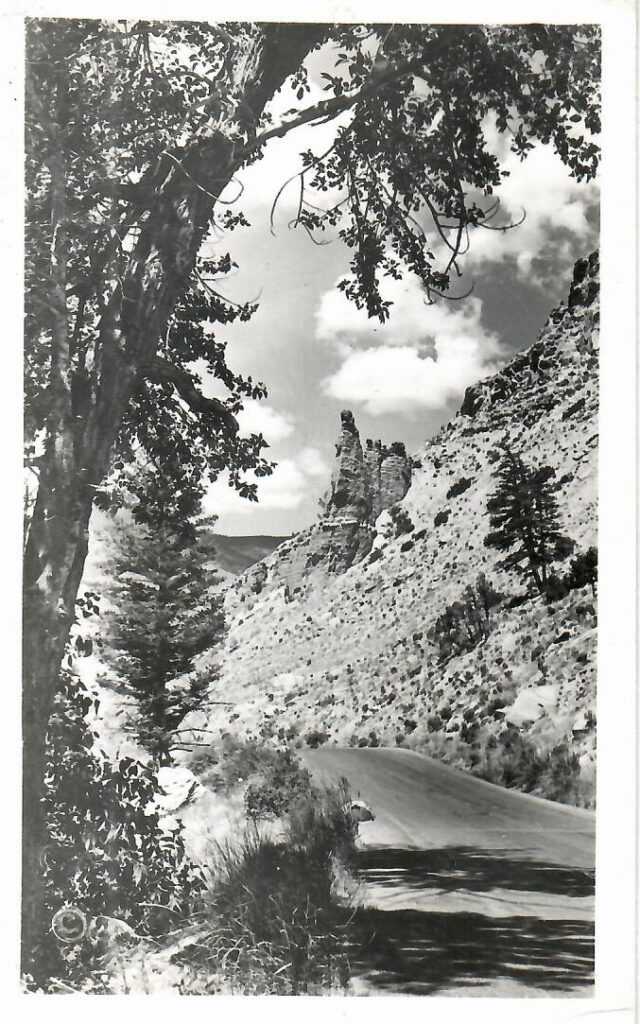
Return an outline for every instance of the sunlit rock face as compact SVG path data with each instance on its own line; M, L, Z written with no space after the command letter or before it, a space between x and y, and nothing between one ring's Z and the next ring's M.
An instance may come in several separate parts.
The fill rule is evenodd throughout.
M385 447L380 440L366 440L364 451L352 411L344 410L341 414L341 429L336 448L336 462L332 476L331 489L323 512L317 523L291 540L279 546L272 557L252 568L238 585L238 590L258 594L266 587L286 585L288 595L299 591L313 579L316 585L322 576L340 574L364 559L371 549L375 534L374 525L380 513L405 498L411 483L411 459L407 456L404 445L398 442Z
M397 443L387 447L379 441L367 440L364 453L353 415L348 409L341 413L341 436L336 450L337 462L326 512L310 539L310 559L312 564L323 562L329 572L343 572L368 554L372 546L373 526L381 512L405 497L411 482L411 460L407 457L403 443Z

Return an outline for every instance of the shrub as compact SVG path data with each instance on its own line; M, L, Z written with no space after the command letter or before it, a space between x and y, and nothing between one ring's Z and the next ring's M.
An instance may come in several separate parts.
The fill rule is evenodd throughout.
M247 816L254 821L270 817L279 817L297 800L308 798L311 792L311 777L309 772L294 758L290 751L278 752L274 763L265 768L257 779L249 784L245 793L244 803Z
M321 745L327 742L329 738L329 734L323 731L313 730L304 736L304 739L307 745L312 748L316 748Z
M208 977L223 976L227 989L253 994L264 993L291 995L326 991L329 987L344 988L350 975L344 940L350 911L347 902L336 897L336 882L349 885L348 869L352 859L357 828L348 809L350 795L345 780L331 788L312 787L296 797L283 813L284 834L281 842L266 838L254 829L233 845L219 847L211 871L214 882L207 900L207 934L199 937L197 948L186 949L182 955L192 967L200 961Z
M232 990L248 994L294 995L326 991L329 987L344 988L349 980L349 963L344 951L344 934L349 911L335 900L332 893L333 878L331 863L312 849L295 850L258 836L247 837L241 847L221 853L215 869L219 879L210 898L208 934L200 938L198 951L184 951L186 957L200 956L208 973L218 971Z
M446 494L446 498L449 499L456 497L467 491L473 482L470 478L462 477L450 487Z
M587 585L591 587L594 597L596 592L598 565L598 548L593 546L578 554L572 561L567 575L565 581L570 589L579 589Z
M397 538L414 530L414 525L408 513L403 509L397 506L391 506L388 510L395 528L395 537Z
M104 918L116 918L140 935L158 936L193 911L204 889L204 878L186 856L181 827L162 827L158 814L149 810L159 788L154 770L128 757L113 761L94 752L96 738L85 722L93 701L78 681L65 672L49 728L46 782L46 809L49 840L44 866L45 910L50 922L54 914L65 907L75 908L91 923ZM93 972L97 970L105 948L89 932L81 942L66 944L45 928L33 979L34 983L46 991L57 991L62 983L87 990Z
M488 636L490 629L490 612L503 598L486 579L483 575L479 575L474 585L466 588L461 599L450 604L437 619L431 633L432 639L438 649L440 663L446 663L454 656L471 649Z

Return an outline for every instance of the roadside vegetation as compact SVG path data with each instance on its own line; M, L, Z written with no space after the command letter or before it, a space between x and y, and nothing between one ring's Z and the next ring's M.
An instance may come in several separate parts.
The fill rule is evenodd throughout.
M290 751L232 742L199 761L200 779L217 792L244 792L245 822L237 833L211 849L206 865L191 862L185 849L185 833L179 818L160 814L154 802L159 786L155 767L127 757L112 763L95 745L97 737L85 725L91 699L70 674L50 731L47 787L49 843L44 874L47 909L54 923L39 951L40 971L25 978L26 989L39 992L146 993L170 989L183 994L243 993L322 994L346 987L350 968L345 952L345 930L351 917L355 884L349 874L357 828L350 813L347 785L319 789Z

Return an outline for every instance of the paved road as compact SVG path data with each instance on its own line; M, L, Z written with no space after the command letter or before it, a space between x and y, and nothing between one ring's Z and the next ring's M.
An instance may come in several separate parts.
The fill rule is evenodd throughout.
M444 996L583 997L593 992L593 915L594 814L497 787L406 750L324 747L301 755L318 782L332 783L346 776L354 797L359 796L374 809L376 821L360 823L358 909L352 921L352 991L356 994L405 993Z
M317 780L329 783L347 777L353 795L361 797L375 812L376 821L360 824L361 842L370 853L365 871L367 903L383 909L406 909L480 913L490 917L532 916L547 920L593 920L594 813L498 787L408 750L326 747L303 752L303 759Z
M456 846L472 846L484 849L520 851L535 859L559 865L592 869L594 865L594 838L595 816L592 812L555 803L494 785L410 751L375 748L349 748L326 747L303 752L303 759L318 780L333 782L343 776L347 778L354 796L359 796L371 806L377 816L375 822L361 824L362 837L367 845L411 849L429 849Z

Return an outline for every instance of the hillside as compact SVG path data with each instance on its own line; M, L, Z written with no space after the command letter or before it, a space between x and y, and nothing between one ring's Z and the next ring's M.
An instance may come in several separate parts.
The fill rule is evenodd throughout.
M595 663L597 626L595 596L585 586L548 605L539 595L525 594L521 579L498 568L499 553L483 544L490 527L486 501L496 488L496 467L505 444L531 466L552 466L563 531L574 541L576 554L597 543L598 260L595 254L577 264L567 303L552 312L538 340L497 374L469 389L457 416L409 460L398 450L383 453L396 459L386 503L372 500L371 479L379 480L382 455L372 443L363 451L352 419L343 424L332 497L321 522L281 546L230 586L227 596L228 634L215 691L236 704L232 714L218 708L208 717L207 728L305 745L323 744L403 746L426 753L494 781L579 805L592 806L595 774ZM489 615L486 639L444 652L434 629L439 616L482 574L501 598ZM345 430L350 438L345 464Z

